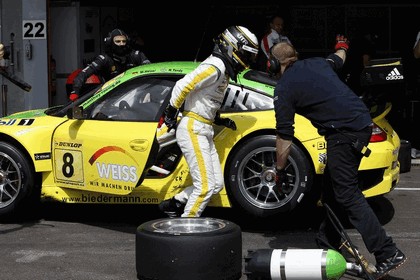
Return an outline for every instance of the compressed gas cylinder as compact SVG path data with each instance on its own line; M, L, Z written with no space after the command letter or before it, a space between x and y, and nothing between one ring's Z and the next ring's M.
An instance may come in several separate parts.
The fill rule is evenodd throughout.
M337 280L346 272L348 265L344 257L338 252L334 250L312 249L289 249L285 250L279 249L260 249L254 251L250 250L245 258L245 273L249 279L254 279L263 280L267 279L280 280L301 280L305 279L310 280Z

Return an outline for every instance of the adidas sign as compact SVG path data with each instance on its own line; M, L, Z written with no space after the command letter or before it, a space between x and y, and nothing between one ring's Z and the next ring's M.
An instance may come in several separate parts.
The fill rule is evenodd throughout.
M395 68L387 75L386 79L387 81L394 80L400 80L404 79L404 76L399 72L397 68Z

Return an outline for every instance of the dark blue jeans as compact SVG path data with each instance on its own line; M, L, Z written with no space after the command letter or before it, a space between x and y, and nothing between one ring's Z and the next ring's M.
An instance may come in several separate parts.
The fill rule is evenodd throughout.
M334 212L344 211L350 222L361 235L365 245L369 252L374 254L377 262L381 262L395 253L396 246L391 237L387 235L384 229L367 201L358 185L358 169L363 155L351 145L357 139L365 145L368 145L371 134L371 128L368 127L362 130L354 132L344 131L331 133L326 136L327 144L327 163L324 177L323 196L322 200L329 205ZM340 236L327 216L321 224L318 237L329 242L335 249L340 243Z

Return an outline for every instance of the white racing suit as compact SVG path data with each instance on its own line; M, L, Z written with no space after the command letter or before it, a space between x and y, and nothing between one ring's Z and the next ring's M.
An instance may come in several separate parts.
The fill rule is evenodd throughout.
M212 124L217 112L221 106L229 80L228 75L224 73L226 69L222 60L214 56L210 56L194 70L176 83L171 95L170 104L174 107L179 109L184 103L184 110L180 121L176 129L176 138L190 169L193 185L188 187L174 197L182 203L186 203L185 209L181 217L199 217L209 202L213 194L219 193L222 189L224 184L224 180L218 155L213 140L214 132Z

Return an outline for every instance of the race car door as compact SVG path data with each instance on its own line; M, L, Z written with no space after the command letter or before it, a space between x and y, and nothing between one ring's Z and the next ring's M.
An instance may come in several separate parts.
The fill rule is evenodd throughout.
M149 79L148 82L136 83L124 83L87 106L85 112L86 117L82 120L70 119L59 127L53 137L54 174L56 183L61 187L112 194L124 195L130 193L133 189L141 184L142 176L149 158L155 156L157 147L155 137L159 120L164 110L163 104L174 83L167 84L158 79Z

